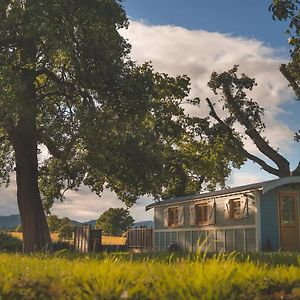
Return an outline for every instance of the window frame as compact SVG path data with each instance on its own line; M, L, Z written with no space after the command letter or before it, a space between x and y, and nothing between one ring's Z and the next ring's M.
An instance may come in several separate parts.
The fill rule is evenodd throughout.
M208 202L206 201L204 202L196 203L194 207L195 211L195 224L196 226L207 225L209 224L209 214L210 206ZM203 216L203 213L202 208L206 207L206 218L203 218L207 220L201 220L201 216ZM200 211L200 215L199 213Z
M174 207L169 207L168 210L168 227L178 227L179 225L179 206L172 206ZM170 223L171 218L170 217L170 212L172 211L176 211L177 213L177 218L176 223Z
M229 199L228 203L229 207L228 213L229 219L241 219L243 218L242 209L242 201L240 197L239 198L235 198ZM236 203L239 203L238 208L239 206L239 210L237 213L237 208Z

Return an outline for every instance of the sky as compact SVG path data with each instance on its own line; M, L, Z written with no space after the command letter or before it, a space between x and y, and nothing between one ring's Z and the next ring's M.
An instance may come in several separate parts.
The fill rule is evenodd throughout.
M187 74L191 79L191 96L208 97L213 97L207 85L210 75L213 71L224 71L236 64L240 65L239 70L256 79L258 86L250 93L254 100L267 109L264 119L267 125L265 135L272 145L288 158L294 167L298 162L300 145L293 142L293 134L300 128L299 124L300 106L296 101L286 81L279 71L280 64L289 60L288 36L284 34L287 24L272 20L272 16L268 9L271 1L259 0L141 0L123 0L122 4L130 20L129 29L120 32L132 45L131 57L139 63L150 61L156 71L165 72L173 76ZM112 192L105 190L101 198L91 193L87 188L83 188L78 192L68 192L64 203L55 203L51 212L62 217L66 216L79 221L85 221L98 218L100 214L111 207L124 207ZM227 186L234 186L272 179L273 176L263 171L255 164L248 162L239 170L233 170L232 174L227 181ZM16 201L16 187L13 180L11 185L8 189L0 188L0 215L8 215L18 213ZM129 210L136 221L151 220L153 216L153 211L145 212L145 206L153 201L150 197L142 198ZM207 107L198 108L185 106L188 114L204 116L207 112ZM259 153L251 141L246 141L247 150L255 154Z

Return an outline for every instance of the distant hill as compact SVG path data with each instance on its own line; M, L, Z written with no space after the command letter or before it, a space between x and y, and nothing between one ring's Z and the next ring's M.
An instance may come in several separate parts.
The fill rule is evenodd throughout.
M96 221L98 220L92 220L82 223L85 225L90 225L94 228L96 225Z
M13 229L22 224L21 223L20 215L11 215L9 216L0 216L0 229ZM134 223L133 227L147 227L149 228L154 226L153 221L149 220L145 221L143 221ZM91 227L95 227L96 224L96 220L91 220L87 222L80 222L73 220L70 219L71 224L76 226L87 225L87 224L93 226Z
M145 227L150 228L152 227L153 229L154 223L154 222L150 220L146 220L148 221L142 221L134 223L133 227Z
M0 228L5 229L11 229L16 227L20 225L21 223L20 215L11 215L9 216L0 216Z
M11 215L9 216L0 216L0 229L13 229L22 224L21 223L20 215ZM70 219L70 223L73 225L78 226L83 225L83 223L73 220Z
M153 221L149 220L145 221L143 221L134 223L133 227L145 227L149 228L152 227L152 229L154 224ZM98 220L89 220L91 221L84 222L83 225L91 225L94 229L96 225L96 221Z

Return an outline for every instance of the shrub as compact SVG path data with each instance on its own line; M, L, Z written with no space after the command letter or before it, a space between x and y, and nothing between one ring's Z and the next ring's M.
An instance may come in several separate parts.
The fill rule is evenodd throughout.
M22 241L19 239L8 234L4 232L0 232L0 251L13 252L17 252L22 251Z
M63 240L69 240L73 239L74 230L74 226L73 226L69 224L64 224L66 225L61 226L58 231L58 238L60 241Z
M54 252L60 251L63 250L71 250L69 251L73 250L73 245L68 242L60 241L56 241L52 243L52 248Z

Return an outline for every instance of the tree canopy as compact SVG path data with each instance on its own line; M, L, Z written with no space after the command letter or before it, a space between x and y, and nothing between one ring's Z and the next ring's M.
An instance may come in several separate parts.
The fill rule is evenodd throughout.
M121 236L128 228L133 226L134 222L134 220L127 209L121 208L110 208L101 215L96 222L96 228L101 228L102 230L102 234L106 235L117 236Z
M132 205L140 195L150 194L157 198L177 195L200 190L202 182L213 188L218 183L223 184L230 171L232 162L238 167L243 159L238 155L229 153L227 146L232 144L221 136L211 137L205 133L206 122L190 118L183 113L182 102L189 95L190 85L188 76L171 77L154 71L150 64L136 65L129 57L130 45L119 33L119 29L128 27L128 19L118 0L85 1L65 0L44 1L30 0L0 0L0 175L3 184L9 184L9 177L12 171L16 170L18 203L21 216L25 251L33 251L46 248L51 241L44 212L49 210L55 199L63 200L64 192L69 189L77 190L83 183L100 196L104 188L109 188L128 205Z

